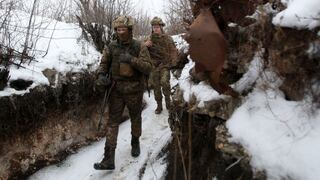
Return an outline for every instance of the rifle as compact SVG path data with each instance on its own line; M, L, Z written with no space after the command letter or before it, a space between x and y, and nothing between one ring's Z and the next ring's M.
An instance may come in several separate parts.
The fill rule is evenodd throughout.
M105 107L108 102L109 101L111 92L116 82L112 80L112 82L110 88L106 88L104 95L104 96L101 107L100 112L100 116L98 126L98 131L100 131L102 123L103 116L105 112Z

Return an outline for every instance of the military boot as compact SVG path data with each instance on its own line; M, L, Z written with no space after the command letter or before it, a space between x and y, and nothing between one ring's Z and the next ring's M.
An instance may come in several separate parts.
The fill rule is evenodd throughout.
M162 106L162 102L158 102L157 105L157 107L155 111L155 114L160 114L161 113L163 109Z
M99 163L95 163L94 165L94 169L99 170L114 170L115 168L114 162L115 156L115 149L111 149L110 147L105 147L105 151L103 160Z
M138 157L140 154L140 147L139 138L132 136L131 143L132 148L131 151L131 155L134 157Z

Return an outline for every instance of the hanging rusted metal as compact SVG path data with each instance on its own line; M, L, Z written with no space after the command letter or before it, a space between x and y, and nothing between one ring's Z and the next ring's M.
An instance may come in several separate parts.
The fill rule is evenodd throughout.
M196 63L196 72L206 71L210 71L221 72L222 67L226 58L226 50L227 46L226 41L217 24L212 14L209 9L201 9L201 12L191 25L189 31L188 35L186 39L189 44L190 44L189 53L191 57Z
M200 0L193 3L193 14L195 19L188 29L188 32L186 36L186 41L190 44L189 51L190 56L195 62L195 73L204 73L209 79L210 84L217 92L230 95L235 97L239 94L233 90L228 84L221 82L220 78L227 55L227 43L223 33L226 29L227 23L232 22L238 23L246 16L253 13L257 3L251 0ZM264 0L262 3L266 3L268 1Z
M237 93L231 88L226 84L220 81L220 77L224 63L226 59L227 44L225 39L216 22L209 8L201 8L200 13L191 25L187 36L186 41L190 44L189 51L190 56L195 62L195 70L197 74L203 72L207 74L209 78L210 84L217 92L227 94L236 97Z

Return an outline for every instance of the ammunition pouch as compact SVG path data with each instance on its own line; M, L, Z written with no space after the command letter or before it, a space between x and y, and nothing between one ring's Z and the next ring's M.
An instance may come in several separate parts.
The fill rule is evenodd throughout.
M132 77L134 74L134 70L131 66L130 64L126 63L124 63L120 62L119 70L120 76L125 77Z

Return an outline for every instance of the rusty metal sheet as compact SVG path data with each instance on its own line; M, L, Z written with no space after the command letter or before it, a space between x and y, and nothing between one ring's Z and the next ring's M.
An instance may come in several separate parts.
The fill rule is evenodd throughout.
M226 52L227 46L226 41L217 24L210 10L211 9L201 9L199 14L190 27L188 35L186 39L190 45L189 49L189 53L191 57L196 63L196 72L207 71L215 71L219 75L221 71L226 57Z

